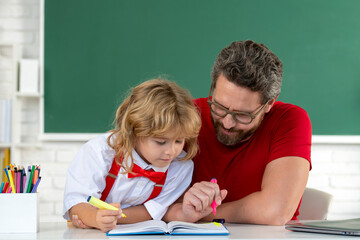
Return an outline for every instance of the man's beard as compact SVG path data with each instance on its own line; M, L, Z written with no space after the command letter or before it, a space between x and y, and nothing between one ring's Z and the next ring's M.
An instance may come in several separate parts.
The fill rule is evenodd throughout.
M221 143L227 146L233 146L243 141L247 140L252 136L259 126L261 122L261 121L255 126L249 130L247 131L241 130L237 130L233 128L229 129L226 129L226 130L230 132L237 133L230 136L224 133L223 133L221 129L225 129L221 122L216 120L211 116L212 121L214 126L217 138Z

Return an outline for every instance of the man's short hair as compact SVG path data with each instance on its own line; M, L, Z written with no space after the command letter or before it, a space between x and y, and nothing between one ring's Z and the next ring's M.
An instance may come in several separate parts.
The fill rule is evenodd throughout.
M239 86L248 88L252 91L260 93L262 104L271 99L275 99L280 94L282 77L283 72L281 60L264 45L255 42L251 40L245 41L237 41L232 43L228 46L221 50L215 61L211 74L213 87L214 85L215 88L218 77L222 74L226 77L226 79L234 83Z

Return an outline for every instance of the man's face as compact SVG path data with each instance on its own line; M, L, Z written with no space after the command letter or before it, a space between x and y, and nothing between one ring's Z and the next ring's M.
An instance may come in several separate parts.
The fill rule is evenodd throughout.
M212 97L212 101L220 105L230 111L236 111L247 112L252 114L262 107L260 95L258 92L253 92L247 88L238 86L228 80L221 74L218 79ZM241 142L248 140L253 134L259 126L266 112L270 110L273 103L269 106L265 106L250 124L243 124L235 121L231 114L228 114L224 117L220 117L211 112L211 116L218 140L225 145L230 146L235 145Z

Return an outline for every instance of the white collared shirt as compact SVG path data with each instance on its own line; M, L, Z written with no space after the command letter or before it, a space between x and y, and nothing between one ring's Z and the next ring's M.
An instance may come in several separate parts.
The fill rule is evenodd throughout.
M100 198L106 184L105 179L111 167L116 152L108 146L107 141L108 133L99 136L91 140L82 146L69 167L67 175L64 197L63 218L70 220L68 212L71 207L80 203L86 202L89 196ZM133 150L132 154L135 163L144 169L148 169L152 168L156 171L164 172L168 170L167 177L161 192L157 197L146 202L144 205L153 219L160 220L164 215L171 204L178 199L191 183L193 168L193 163L191 160L185 161L173 160L168 167L162 168L158 168L148 164ZM105 202L112 203L119 202L122 209L142 204L148 199L153 190L155 183L144 177L127 178L127 174L121 174L124 168L121 168L112 188ZM183 150L178 157L182 158L186 154Z

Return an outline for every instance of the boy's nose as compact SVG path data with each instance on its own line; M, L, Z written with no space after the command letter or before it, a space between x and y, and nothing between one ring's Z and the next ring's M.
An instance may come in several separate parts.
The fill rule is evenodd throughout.
M174 155L176 151L176 147L175 144L171 144L167 149L166 153L170 155L171 156L173 156Z

